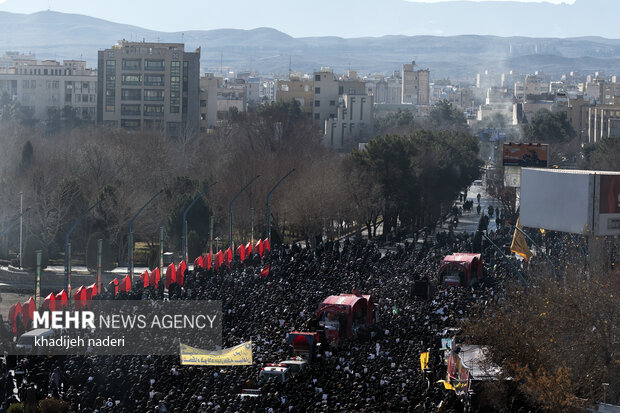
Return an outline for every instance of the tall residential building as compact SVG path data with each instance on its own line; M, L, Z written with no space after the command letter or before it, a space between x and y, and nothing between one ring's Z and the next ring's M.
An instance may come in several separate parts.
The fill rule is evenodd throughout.
M295 100L299 102L301 110L308 118L312 118L314 100L313 81L308 79L302 79L296 76L294 77L290 77L289 80L278 80L275 95L275 100L281 102L288 102Z
M373 124L373 96L361 95L352 95L344 94L341 99L341 104L338 106L336 116L330 118L325 121L325 133L323 139L323 145L339 150L349 149L358 143L366 141L372 136Z
M318 72L314 72L314 103L313 107L314 119L320 127L324 127L326 120L337 117L338 112L338 108L343 102L343 95L367 95L366 86L365 82L357 77L356 75L339 78L327 68L323 68ZM350 75L355 73L351 71Z
M4 57L2 66L0 68L0 94L7 92L11 98L17 101L29 110L33 120L46 120L51 109L60 110L66 106L71 106L80 118L94 121L96 112L97 74L96 70L87 68L85 61L66 60L61 63L53 60L38 61L31 55L26 56L13 53Z
M98 76L97 123L109 127L121 127L127 129L148 129L165 131L168 136L193 135L199 132L200 48L193 52L185 52L183 43L161 43L129 42L123 39L109 49L98 51Z
M415 70L415 61L410 64L404 64L402 67L402 83L401 104L429 105L430 101L430 72L428 69L424 70Z

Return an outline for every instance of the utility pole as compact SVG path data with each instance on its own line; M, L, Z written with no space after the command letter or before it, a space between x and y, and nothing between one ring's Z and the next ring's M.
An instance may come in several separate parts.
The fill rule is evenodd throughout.
M20 270L23 266L23 256L22 258L23 253L22 249L23 229L23 192L24 191L20 192L20 229L19 250L19 264Z

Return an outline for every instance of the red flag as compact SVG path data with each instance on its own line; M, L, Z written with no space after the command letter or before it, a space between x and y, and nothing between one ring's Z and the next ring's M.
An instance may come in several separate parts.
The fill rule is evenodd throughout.
M259 240L256 244L253 250L259 254L262 259L263 255L263 244L262 240Z
M224 261L224 255L222 251L220 250L219 250L215 257L215 264L214 262L215 269L219 271L219 269L223 263Z
M112 288L114 289L114 293L115 297L118 293L119 289L119 282L118 278L114 278L108 285L108 288Z
M68 307L68 296L65 290L63 289L62 291L57 294L56 293L55 299L56 303L55 304L55 308L56 310L60 310Z
M127 292L131 290L132 283L129 275L127 275L121 280L120 284L119 289L121 291Z
M262 269L259 275L262 277L264 276L268 276L270 271L270 265L268 265L263 269Z
M224 261L226 264L230 266L230 262L232 261L233 255L231 247L229 247L224 253Z
M150 277L149 278L149 285L154 287L157 288L160 281L160 272L159 267L156 267L151 273Z
M30 321L33 320L36 305L34 300L31 296L27 301L22 304L22 310L23 324L25 329L27 329Z
M204 268L203 262L203 258L202 255L199 255L194 261L194 270L196 270L199 268Z
M84 286L82 284L76 291L74 295L75 307L76 310L79 310L86 306L86 290Z
M263 242L264 249L268 251L270 251L270 245L269 240L267 237Z
M206 269L211 269L212 267L212 254L211 252L207 254L206 259ZM203 263L205 262L203 259Z
M245 261L246 255L245 247L242 243L236 250L236 254L239 255L240 259L242 262Z
M14 334L17 333L17 318L21 313L22 315L22 308L21 303L18 302L11 307L9 311L9 319L12 325L12 330Z
M88 301L92 300L93 297L97 296L98 292L96 283L93 283L93 284L87 287L86 288L86 297Z
M182 286L184 281L184 275L187 268L187 266L184 260L182 260L177 268L176 281L178 283Z
M140 278L141 283L143 286L145 288L149 286L149 274L148 269L141 274L139 280Z
M174 263L170 263L170 264L167 268L166 272L165 287L168 288L170 284L176 282L176 271Z
M55 305L56 297L54 293L50 293L43 301L42 307L44 311L45 310L55 311Z
M250 256L251 255L253 250L252 243L250 242L248 242L245 247L246 252L246 256Z

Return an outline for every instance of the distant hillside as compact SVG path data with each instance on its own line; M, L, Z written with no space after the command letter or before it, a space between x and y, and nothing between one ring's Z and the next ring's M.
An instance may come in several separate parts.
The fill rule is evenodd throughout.
M29 15L0 12L0 51L10 50L36 53L38 58L71 59L84 58L92 66L96 65L97 51L111 46L119 39L171 42L184 42L189 51L201 46L201 63L204 70L218 72L221 66L226 70L256 70L262 73L284 74L288 72L290 59L293 70L308 72L327 66L339 72L352 68L363 74L375 72L391 73L404 63L414 60L422 67L431 69L432 78L449 77L456 79L471 78L485 68L500 71L513 69L525 72L541 70L555 75L571 71L591 72L598 69L613 75L620 67L620 41L596 37L587 37L563 39L466 35L446 37L432 36L391 36L358 38L320 37L295 38L271 28L259 28L251 30L226 29L177 33L158 32L81 15L45 11Z

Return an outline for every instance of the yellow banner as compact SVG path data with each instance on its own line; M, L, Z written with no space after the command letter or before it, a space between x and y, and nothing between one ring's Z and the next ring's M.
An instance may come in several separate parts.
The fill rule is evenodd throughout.
M241 366L253 364L252 351L252 342L248 341L232 348L224 349L217 351L210 351L194 348L180 343L180 353L181 365L210 366Z
M533 255L528 246L524 235L519 230L515 229L512 243L510 249L513 252L523 257L527 262ZM517 221L516 227L522 230L522 228L519 223L519 218Z
M420 356L421 370L425 370L428 366L429 360L429 352L423 352L425 353L421 353Z

